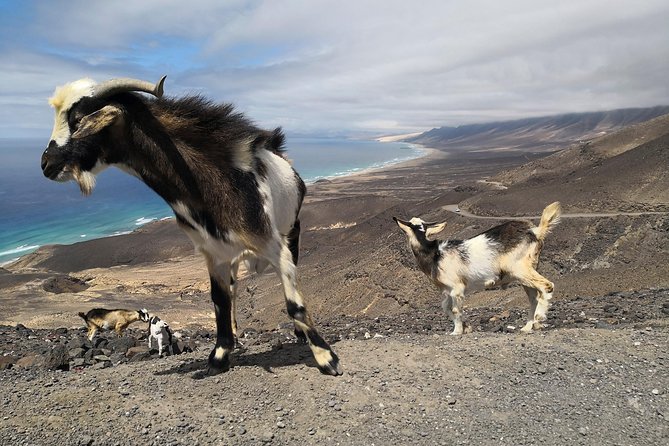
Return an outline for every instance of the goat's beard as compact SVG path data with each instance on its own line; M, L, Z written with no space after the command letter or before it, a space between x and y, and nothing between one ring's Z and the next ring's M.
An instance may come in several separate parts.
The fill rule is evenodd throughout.
M83 171L78 167L72 167L72 174L73 178L79 186L82 194L85 196L91 195L96 183L96 177L92 172L88 171Z

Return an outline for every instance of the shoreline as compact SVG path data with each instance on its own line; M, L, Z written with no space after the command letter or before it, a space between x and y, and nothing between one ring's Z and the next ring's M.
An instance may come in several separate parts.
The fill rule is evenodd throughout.
M418 160L425 160L433 157L439 153L445 154L446 153L438 149L430 148L414 143L407 143L412 149L420 151L417 156L384 162L380 165L374 165L353 171L349 171L319 178L305 183L310 189L324 183L329 183L344 179L351 179L379 173L397 168L409 167ZM34 244L35 248L28 251L17 257L0 262L0 268L6 269L12 266L12 264L19 262L25 257L33 254L42 248L52 246L70 246L89 241L104 239L132 234L150 227L151 225L165 221L174 219L174 215L165 217L142 217L146 222L131 230L117 231L111 234L88 238L78 241L74 241L70 243L46 243L39 245Z
M326 182L331 182L340 179L347 179L363 175L378 173L382 171L395 169L398 168L410 167L412 162L423 160L433 157L437 154L447 154L443 151L438 149L431 148L415 143L406 143L421 152L417 156L393 161L389 161L380 165L374 165L357 170L329 176L325 176L314 181L309 182L305 181L306 186L312 186Z

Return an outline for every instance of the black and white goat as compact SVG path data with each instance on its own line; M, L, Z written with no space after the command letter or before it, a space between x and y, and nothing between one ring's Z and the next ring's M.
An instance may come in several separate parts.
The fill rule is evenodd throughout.
M57 181L76 180L83 194L91 194L95 184L95 175L106 167L112 165L138 177L163 198L173 209L179 226L186 232L205 259L209 272L217 325L217 342L209 357L208 373L213 374L228 370L235 341L234 306L234 283L241 258L250 256L274 267L282 283L289 316L293 319L296 329L308 342L321 372L333 375L341 374L338 357L316 330L297 286L296 267L300 229L298 215L306 190L304 183L284 157L284 136L280 129L264 132L227 104L215 104L199 96L162 99L164 76L157 84L131 79L117 79L98 84L89 79L82 79L57 88L50 102L55 110L55 124L49 145L42 155L43 175ZM132 92L150 93L157 98L152 99Z
M517 280L523 287L530 301L530 313L527 324L520 330L527 333L542 328L555 285L538 273L536 269L545 237L559 221L560 213L560 204L555 202L545 207L538 227L527 221L511 221L495 227L467 240L430 240L431 237L441 232L447 223L428 223L417 217L405 222L395 217L393 218L406 235L419 267L442 292L443 298L442 307L454 324L452 335L461 335L468 329L462 321L461 307L465 289L478 286L490 287L506 285Z
M149 322L149 312L145 309L141 309L136 311L121 309L108 310L108 309L97 308L88 311L87 313L79 312L78 315L84 320L88 330L88 339L92 340L98 330L103 329L107 329L114 330L120 337L123 331L132 323L138 321Z
M165 346L167 346L168 350L171 354L173 353L172 348L173 334L168 324L156 316L152 316L149 320L149 325L148 348L151 349L153 340L157 341L159 354L161 357Z

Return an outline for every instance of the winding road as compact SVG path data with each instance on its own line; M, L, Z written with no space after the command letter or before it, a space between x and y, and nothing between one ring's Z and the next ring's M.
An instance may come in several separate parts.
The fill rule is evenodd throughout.
M540 219L540 216L480 216L459 208L458 204L452 204L443 206L442 209L466 217L478 219L495 220L517 220ZM593 218L606 217L629 216L660 215L665 215L669 212L650 211L652 212L627 212L605 213L585 213L561 214L561 218Z

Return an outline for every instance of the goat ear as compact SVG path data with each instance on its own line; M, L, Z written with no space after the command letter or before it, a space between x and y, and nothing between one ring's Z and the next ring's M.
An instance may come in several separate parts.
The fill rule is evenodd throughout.
M104 128L112 124L121 116L122 112L118 107L107 105L101 109L83 117L80 122L78 128L72 136L72 138L77 139L86 137L99 132Z
M425 224L426 228L426 237L430 238L435 235L443 231L447 224L447 222L444 222L440 223L435 223Z

